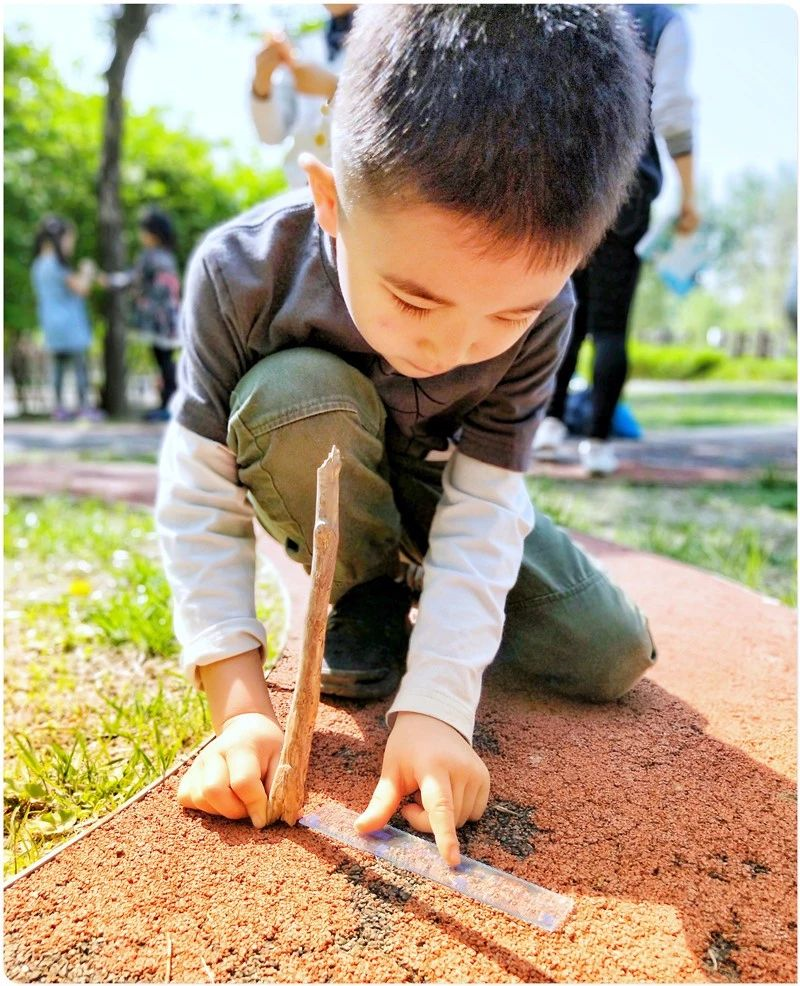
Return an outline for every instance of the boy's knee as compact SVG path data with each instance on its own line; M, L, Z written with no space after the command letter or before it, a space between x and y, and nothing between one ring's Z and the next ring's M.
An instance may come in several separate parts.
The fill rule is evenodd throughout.
M613 634L605 636L601 645L593 649L587 672L579 684L576 694L589 701L600 703L614 701L627 693L656 662L656 650L647 623L637 612L634 618L618 624Z
M231 396L228 439L235 452L242 427L248 436L256 437L286 426L323 416L313 426L325 429L325 416L333 412L355 415L360 425L374 436L382 434L385 417L385 410L374 386L366 377L339 357L326 351L308 348L292 348L267 356L258 363L242 378Z

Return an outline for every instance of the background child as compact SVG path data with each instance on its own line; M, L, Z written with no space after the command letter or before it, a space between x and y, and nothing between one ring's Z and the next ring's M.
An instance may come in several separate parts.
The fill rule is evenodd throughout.
M169 421L168 404L176 388L176 370L174 354L180 344L178 334L178 316L180 301L180 282L176 252L176 234L170 218L163 212L155 208L146 208L139 217L138 234L142 250L132 271L99 275L99 283L113 289L130 288L132 292L131 307L131 321L137 335L151 345L154 358L160 373L160 407L146 413L145 419L152 421Z
M655 660L644 616L562 531L532 507L525 482L535 432L552 392L554 372L568 342L574 299L568 275L599 242L621 206L647 133L646 63L629 18L616 6L431 4L364 7L357 12L334 105L333 170L308 154L301 159L312 188L264 204L212 231L191 259L182 316L183 349L174 412L162 449L156 515L186 676L206 692L217 738L198 755L178 786L181 805L262 824L283 737L262 671L265 631L255 616L253 517L299 562L310 567L316 469L334 441L342 451L340 539L325 649L323 691L369 699L398 691L387 714L389 734L374 797L357 823L361 831L381 827L398 808L414 828L433 833L444 860L458 863L457 827L484 814L489 793L489 772L471 744L484 669L499 655L518 664L520 678L571 696L604 702L622 696ZM416 622L409 641L405 624L412 596L403 579L401 552L424 568Z
M65 408L63 390L66 369L73 367L78 398L77 414L90 420L100 419L103 415L90 405L89 390L88 354L92 334L90 320L85 299L91 290L96 266L90 259L83 259L75 272L68 263L74 253L77 240L77 229L71 221L52 214L42 220L36 233L31 278L37 302L38 316L44 335L45 348L52 354L55 398L54 421L70 420L74 415Z

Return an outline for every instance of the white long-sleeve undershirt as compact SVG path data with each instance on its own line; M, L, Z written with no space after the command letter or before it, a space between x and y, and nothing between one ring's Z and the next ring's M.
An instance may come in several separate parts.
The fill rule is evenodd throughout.
M410 640L407 671L386 718L390 725L398 711L412 711L432 716L452 725L471 743L483 672L495 656L502 634L506 596L518 576L524 539L535 521L521 474L486 464L456 451L443 472L443 495L434 517L424 567L424 584L417 621ZM175 633L182 647L181 666L189 681L201 688L198 667L265 645L266 633L255 615L253 511L244 488L237 484L235 458L228 447L198 435L173 421L167 429L161 455L156 517L164 566L173 591Z
M155 517L165 571L172 590L174 631L182 649L181 666L189 681L201 689L197 668L266 645L266 632L255 612L255 545L252 507L246 497L246 490L237 484L236 460L228 447L198 435L172 420L166 431L159 462L159 480Z

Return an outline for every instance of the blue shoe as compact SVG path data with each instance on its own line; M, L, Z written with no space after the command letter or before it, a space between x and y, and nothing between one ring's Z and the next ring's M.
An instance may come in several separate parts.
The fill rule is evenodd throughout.
M159 408L146 412L143 419L147 422L168 422L171 418L170 412L166 409Z

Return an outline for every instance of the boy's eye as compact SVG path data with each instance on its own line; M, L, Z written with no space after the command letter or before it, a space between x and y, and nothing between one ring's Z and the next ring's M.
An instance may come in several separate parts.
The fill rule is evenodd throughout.
M501 318L497 320L513 329L530 326L534 321L538 314L539 313L532 313L523 317L515 319L511 319Z
M392 297L397 305L401 310L418 318L423 318L427 316L431 310L411 305L392 293Z
M423 308L413 305L405 301L391 292L391 296L398 307L403 311L417 318L425 318L430 314L431 309ZM497 318L496 320L503 325L515 330L526 327L533 323L539 312L533 312L518 319Z

